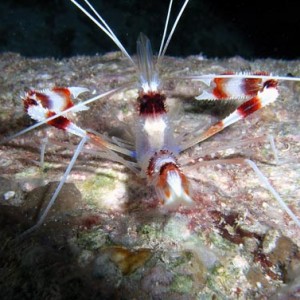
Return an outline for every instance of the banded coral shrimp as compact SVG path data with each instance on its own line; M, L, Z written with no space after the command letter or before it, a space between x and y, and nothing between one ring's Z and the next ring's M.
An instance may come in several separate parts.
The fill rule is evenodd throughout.
M229 65L231 64L227 64L226 69L236 69L233 67ZM193 158L196 159L199 155L197 152L193 154ZM176 87L175 91L178 93L182 87L180 86L178 87ZM194 177L195 175L195 170L197 170L196 168L192 168L194 169L190 170L193 174ZM124 91L123 94L120 94L118 95L120 96L116 96L117 98L121 96L124 97ZM220 203L223 204L226 202L222 201L220 202L216 201L216 203ZM250 135L251 137L251 135L248 131L247 133L248 139ZM242 188L240 184L237 184L238 188ZM255 189L261 191L261 187L257 188ZM235 180L241 180L241 178L235 178ZM220 185L223 183L221 181L217 183ZM236 174L235 173L235 177L237 177L240 175ZM199 176L196 181L196 182L200 182L200 180L198 180ZM111 98L110 101L109 100L108 104L111 104ZM218 191L217 195L221 197ZM199 149L198 150L201 154L201 149ZM262 69L265 70L269 68L270 67ZM103 102L102 104L100 100L100 105L103 105ZM232 136L233 132L230 132L231 136ZM246 173L248 173L249 169L247 169ZM242 175L242 181L244 178L242 173ZM192 114L190 114L190 119L192 116ZM224 71L225 70L220 70L220 72ZM187 126L183 124L183 126L181 127ZM119 144L122 144L122 142L119 142ZM195 58L193 62L195 63ZM264 117L267 119L268 119L268 117ZM197 90L198 94L200 93ZM292 143L292 140L289 142ZM124 61L120 59L122 62ZM192 68L191 66L188 67ZM276 105L278 102L277 100ZM70 86L70 84L67 85ZM83 86L82 83L81 86ZM255 123L259 121L254 122ZM229 136L228 136L229 138L231 137ZM219 148L217 147L216 147L217 149ZM202 164L198 165L201 166L201 165ZM198 171L196 172L197 174L198 172ZM253 174L250 175L253 176ZM232 179L232 177L229 178ZM261 69L263 68L258 68ZM253 123L253 118L252 121ZM250 131L251 133L251 128ZM237 132L239 131L238 129ZM225 173L227 172L226 170ZM129 225L128 228L130 227ZM124 111L123 113L125 113ZM187 128L186 130L188 130ZM203 194L205 194L204 192ZM198 63L199 65L199 62ZM187 64L186 65L187 67ZM128 70L128 67L127 68ZM126 71L126 68L125 69ZM125 94L126 96L126 93ZM231 191L232 193L232 190ZM224 197L224 194L223 195ZM220 221L221 223L221 220Z

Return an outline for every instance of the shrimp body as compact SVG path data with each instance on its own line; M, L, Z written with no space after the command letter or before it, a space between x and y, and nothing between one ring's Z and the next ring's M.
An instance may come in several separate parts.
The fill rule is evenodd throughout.
M189 0L185 0L165 41L166 35L173 0L170 2L160 49L155 63L149 39L141 34L137 42L137 62L133 60L119 40L101 16L87 0L83 0L89 11L75 0L69 0L76 6L108 36L128 59L137 71L139 87L135 113L136 117L133 131L134 143L118 141L118 139L110 139L99 133L79 127L69 119L67 113L86 110L88 104L106 97L124 88L120 87L101 94L76 105L72 101L80 94L88 90L84 87L57 87L40 91L30 90L23 98L24 108L31 118L37 121L38 123L17 133L8 139L11 139L27 132L45 123L80 137L81 139L75 150L72 158L54 193L47 206L37 223L22 234L23 237L37 228L42 224L67 178L86 142L90 143L97 147L100 157L118 162L129 168L129 169L147 179L147 183L153 187L161 204L168 209L174 209L182 205L186 206L195 203L191 194L191 184L182 171L178 162L179 155L186 150L208 139L224 129L275 101L278 97L278 80L300 81L300 78L295 78L272 76L265 72L256 72L252 74L236 74L230 71L220 75L197 75L181 77L192 80L201 81L209 86L195 99L200 100L221 100L236 99L239 103L238 107L226 117L211 125L202 133L197 128L189 134L180 139L175 138L171 120L166 105L166 97L161 88L161 82L156 66L161 62L180 18ZM288 207L255 164L248 159L241 159L234 162L248 164L282 207L300 228L300 221Z
M137 100L138 113L135 129L135 140L136 158L141 170L142 176L147 178L148 184L153 186L161 202L167 206L177 206L181 204L192 203L193 201L190 195L190 186L188 180L181 171L177 162L177 158L179 154L179 149L173 134L174 131L170 122L166 107L166 96L160 91L160 81L153 59L150 42L144 35L140 35L138 42L138 71L140 79L139 82L140 86L139 93Z

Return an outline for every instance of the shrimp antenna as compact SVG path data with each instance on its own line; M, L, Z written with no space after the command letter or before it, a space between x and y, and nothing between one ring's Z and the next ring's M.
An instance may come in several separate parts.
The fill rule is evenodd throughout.
M90 13L81 5L75 0L70 0L73 4L79 8L84 14L102 30L116 45L121 51L130 61L134 66L135 64L131 57L126 50L122 44L105 21L101 16L89 2L88 0L84 0L84 3L85 2L96 17L96 18Z
M161 55L161 54L165 40L167 31L167 29L170 17L171 10L172 8L173 0L170 0L169 4L168 11L165 23L163 35L160 46L158 57L162 56Z
M163 37L162 40L159 53L158 56L158 60L160 60L164 55L167 49L171 39L173 35L179 21L183 13L185 8L189 1L190 0L185 0L185 1L180 10L173 25L168 37L167 41L164 43L165 38L168 25L170 17L172 6L173 1L171 0L169 6L168 12L165 24Z
M184 76L180 76L181 79L190 79L196 81L201 81L209 85L211 81L211 79L218 78L230 78L239 79L237 78L244 79L251 79L251 78L255 79L259 78L260 79L266 79L264 80L272 79L286 81L290 81L294 82L295 81L299 82L300 78L298 77L283 76L271 75L273 74L266 75L242 73L237 73L239 74L222 74L218 75L214 74L198 75Z

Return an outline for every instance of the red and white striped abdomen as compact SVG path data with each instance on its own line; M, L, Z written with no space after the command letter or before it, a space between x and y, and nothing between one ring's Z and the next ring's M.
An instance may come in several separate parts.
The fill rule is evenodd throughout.
M190 185L189 181L179 168L177 161L175 157L170 151L166 150L162 150L155 152L149 161L147 173L148 182L153 185L158 196L163 205L169 208L175 208L181 205L185 205L194 203L191 197Z

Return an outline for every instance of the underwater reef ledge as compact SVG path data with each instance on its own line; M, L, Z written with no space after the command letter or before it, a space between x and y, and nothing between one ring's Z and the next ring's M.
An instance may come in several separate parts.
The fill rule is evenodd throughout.
M196 165L189 170L197 203L193 208L168 213L160 211L155 194L142 178L136 176L120 164L99 158L95 153L86 152L81 155L43 226L23 240L14 240L17 236L36 222L39 212L51 195L69 160L79 139L43 126L0 146L1 193L0 212L0 295L1 299L226 299L293 299L300 293L300 230L282 210L270 194L266 191L250 168L245 165ZM300 216L300 165L299 83L281 82L278 101L241 122L230 127L211 139L185 153L183 159L200 159L206 146L211 151L205 154L205 160L246 156L256 162L268 179L298 217ZM101 56L78 56L63 60L26 58L14 53L0 54L0 67L1 139L22 129L32 123L23 111L20 95L30 88L43 89L54 86L80 86L89 88L90 92L81 99L136 81L135 70L118 51ZM226 115L234 105L193 100L203 85L195 82L179 79L181 75L222 73L229 70L239 72L265 71L280 75L300 77L300 62L268 59L248 61L238 57L227 59L207 59L201 56L192 56L185 58L166 57L160 68L163 79L163 89L169 97L170 112L174 117L174 126L178 135L189 132L200 124L204 127ZM134 84L109 97L92 104L90 109L76 115L73 120L84 128L91 128L106 135L129 139L128 128L132 123L136 90ZM48 142L43 170L39 165L40 143L47 136ZM274 136L280 163L276 165L269 143L262 137Z

